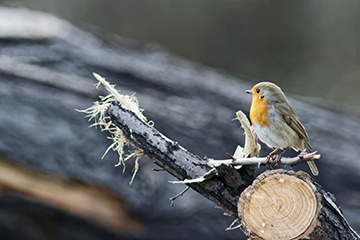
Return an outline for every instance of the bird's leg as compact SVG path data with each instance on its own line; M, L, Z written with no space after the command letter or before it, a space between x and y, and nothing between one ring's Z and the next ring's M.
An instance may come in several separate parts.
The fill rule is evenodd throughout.
M288 150L288 146L287 148L285 148L283 152L276 156L275 160L274 158L275 165L279 166L281 162L281 159L286 151Z
M265 164L266 163L268 165L271 158L273 158L275 153L280 149L278 148L277 148L274 150L269 154L268 155L266 158Z
M232 162L233 164L236 160L236 158L231 155L232 154L226 153L232 160Z

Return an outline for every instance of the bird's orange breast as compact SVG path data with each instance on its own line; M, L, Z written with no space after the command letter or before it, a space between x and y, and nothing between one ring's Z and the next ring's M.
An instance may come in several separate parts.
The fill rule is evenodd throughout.
M262 128L266 126L267 127L269 127L269 116L270 110L268 106L269 102L265 98L261 98L261 96L253 96L253 99L250 111L250 118L253 125L256 124L260 126Z

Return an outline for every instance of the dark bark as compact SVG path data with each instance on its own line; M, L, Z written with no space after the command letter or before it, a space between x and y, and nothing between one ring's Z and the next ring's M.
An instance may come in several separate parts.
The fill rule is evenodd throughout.
M203 176L213 168L207 164L205 160L181 147L178 143L165 138L163 135L154 128L140 120L134 113L119 106L114 104L107 110L107 114L111 117L112 122L121 129L126 137L131 141L133 145L140 149L158 165L163 168L179 180L194 179ZM191 188L195 190L205 197L214 202L233 216L237 216L237 201L242 191L253 181L253 166L246 166L239 171L229 166L223 165L217 168L217 176L201 183L194 183L188 184Z
M317 189L322 196L322 201L321 218L319 219L321 223L321 227L317 227L312 235L314 239L334 239L338 240L355 239L360 239L360 236L353 230L344 216L343 213L338 205L334 196L330 192L326 192L319 184L315 183Z
M151 126L141 120L132 112L123 108L117 104L113 104L107 111L113 123L122 130L124 134L133 145L140 149L156 163L179 180L192 179L203 176L212 169L204 160L181 147L178 143L163 137L161 133ZM217 176L200 183L192 183L188 185L205 197L217 204L233 216L237 217L237 205L239 197L242 191L252 183L253 179L253 166L243 166L240 171L236 170L231 166L222 165L216 168L217 172ZM334 239L339 240L360 239L357 234L350 226L344 217L332 194L324 191L320 185L316 184L319 192L322 196L322 206L320 217L321 226L317 227L311 235L311 239Z
M65 32L59 32L58 36L51 35L33 39L15 34L33 30L25 25L26 29L19 31L18 21L3 20L8 29L16 30L12 36L0 34L0 136L0 154L14 162L32 167L37 170L61 176L67 179L95 184L109 188L115 195L124 197L135 214L144 222L148 230L144 238L153 239L177 237L181 239L197 238L218 239L231 239L244 237L240 231L223 231L231 222L231 218L221 217L223 210L213 209L214 204L198 194L189 191L176 201L172 209L168 199L181 191L183 187L167 183L173 177L158 172L149 173L154 166L150 161L140 161L141 167L134 182L130 187L132 162L127 162L127 169L123 175L122 169L113 167L117 162L117 155L110 151L103 161L101 157L111 142L98 129L89 129L83 114L79 113L73 109L85 109L106 92L93 87L96 82L91 73L96 72L106 78L125 94L137 94L141 108L146 109L145 115L156 123L156 128L201 158L206 155L216 159L226 158L226 152L232 154L238 144L243 145L243 137L237 121L232 122L236 111L240 109L247 113L250 107L251 98L243 92L259 79L249 83L225 73L175 56L157 47L140 47L96 31L80 29L63 20L57 19L66 26ZM308 99L296 98L288 92L288 97L306 128L312 145L323 157L317 161L320 174L315 180L335 195L347 219L356 230L360 229L359 191L360 187L360 166L357 159L360 154L360 119L349 114L312 102ZM61 215L59 210L43 207L15 196L2 196L0 200L0 227L2 233L7 232L10 239L57 239L62 238L83 239L83 233L90 239L117 238L112 234L87 222ZM36 12L32 12L37 21L29 21L29 15L14 14L26 22L47 22ZM260 156L266 156L271 150L263 145ZM302 169L309 171L304 163L294 166L295 170ZM34 24L35 31L37 26L54 26L50 24ZM263 171L267 167L262 167L255 172ZM232 180L221 179L227 184ZM18 10L8 9L9 13ZM138 238L126 235L130 239Z

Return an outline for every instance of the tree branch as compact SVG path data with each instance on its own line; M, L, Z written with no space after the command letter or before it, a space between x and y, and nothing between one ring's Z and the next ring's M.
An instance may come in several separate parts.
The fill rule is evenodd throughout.
M247 165L260 165L273 164L277 164L280 162L276 162L273 158L271 158L267 160L267 157L260 157L242 158L238 158L232 157L232 159L220 160L208 159L208 164L213 166L217 166L221 164L238 166ZM289 157L285 157L281 158L281 160L280 164L292 166L296 165L296 164L308 161L315 160L319 159L322 156L316 152L308 153L305 151L301 152L298 156L290 158Z
M88 117L102 116L92 125L99 125L103 131L108 130L113 136L112 148L122 154L124 144L130 144L138 148L141 155L147 155L158 165L178 179L183 183L187 185L224 209L232 216L238 218L237 204L241 193L254 182L254 164L266 164L267 158L257 158L260 148L257 142L257 137L245 115L239 111L237 115L246 133L246 139L245 148L238 146L233 159L219 161L211 160L207 161L189 152L177 143L169 139L157 130L142 117L141 111L136 113L124 104L130 103L138 110L136 98L129 98L123 103L113 94L103 99L103 103L96 102L94 106L84 111L88 113ZM351 239L358 236L350 227L333 199L330 194L317 187L323 201L320 218L314 217L326 232L326 236L334 236L334 239ZM281 163L290 165L311 160L319 159L320 155L315 152L308 154L304 152L294 158L284 158ZM323 235L316 226L313 233L305 232L305 236L310 236L310 239L319 239ZM269 202L267 198L262 197L259 201ZM101 76L95 76L107 83ZM251 228L247 235L252 236ZM273 159L269 159L269 163L274 163ZM256 182L264 180L258 177ZM119 95L121 99L126 97ZM241 166L238 170L235 166Z
M158 165L202 195L215 203L224 209L232 216L237 218L237 204L240 194L253 182L253 165L243 165L238 171L233 167L232 160L225 160L226 165L217 163L215 167L199 157L189 152L177 143L169 139L145 122L139 119L133 112L113 103L105 113L111 118L112 123L119 127L131 144L138 148ZM333 199L328 197L332 195L324 191L317 185L319 191L322 196L323 204L319 221L327 230L326 236L334 236L334 239L357 239L358 235L349 225ZM305 161L317 159L321 157L315 152L292 158L285 158L283 161L289 165ZM236 163L241 162L242 164L248 160L247 164L264 162L267 158L250 158L250 160L246 159L235 159ZM322 235L315 228L315 231L310 239L320 239ZM190 179L201 179L201 181L193 181ZM211 163L220 161L213 160Z
M140 149L158 165L163 168L179 180L194 179L203 176L213 169L205 160L189 152L177 143L169 139L147 123L138 118L133 112L122 107L114 103L107 109L106 114L110 117L112 122L120 129L131 144ZM244 167L239 170L234 169L232 166L221 165L216 167L217 173L215 177L203 182L197 183L193 183L187 184L193 189L198 192L224 209L233 216L237 216L237 200L240 194L246 187L250 185L253 179L253 166L248 166Z

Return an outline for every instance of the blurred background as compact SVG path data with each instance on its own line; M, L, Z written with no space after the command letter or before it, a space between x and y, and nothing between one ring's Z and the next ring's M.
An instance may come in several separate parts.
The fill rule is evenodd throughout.
M358 92L360 88L360 55L359 51L360 33L360 2L356 0L339 1L335 0L305 1L298 0L294 1L272 1L196 0L169 1L165 0L103 0L61 0L1 0L1 4L9 6L19 6L46 11L57 15L79 24L90 24L97 27L102 31L114 33L124 38L132 40L141 45L156 44L179 56L199 62L211 67L218 68L231 74L254 83L265 79L278 83L286 92L334 101L338 107L360 115L360 96Z
M332 113L319 111L319 118L294 99L295 106L310 135L310 139L323 155L319 164L320 176L317 180L326 190L334 193L348 220L356 230L360 230L360 177L358 164L354 162L358 155L360 103L360 55L358 47L360 40L360 1L310 0L251 1L219 0L183 0L179 1L155 0L0 0L0 6L38 10L52 14L73 24L78 28L70 28L70 34L33 39L6 35L0 25L0 162L6 163L0 167L10 174L4 180L0 179L0 191L10 188L12 194L3 194L0 199L0 233L7 233L6 239L79 239L246 239L241 231L225 231L233 219L223 216L223 211L197 193L190 191L177 200L174 207L170 207L169 198L180 192L184 186L172 186L166 181L174 179L165 172L153 173L154 164L147 160L141 161L141 167L133 185L129 186L134 162L129 160L126 172L122 175L122 168L113 168L119 156L110 151L103 162L100 158L111 142L98 129L89 128L84 115L73 110L87 108L105 92L93 90L94 80L90 72L96 71L121 88L124 93L136 93L147 117L155 122L159 130L199 156L222 158L244 140L237 121L231 122L237 109L249 110L251 100L242 91L259 81L268 80L277 83L290 96L331 109ZM348 126L343 133L337 130L332 136L328 128L337 128L343 123ZM73 78L85 88L70 88ZM23 165L37 170L32 175L22 169ZM40 192L27 191L21 188L24 183ZM80 198L68 196L78 192L84 193ZM10 185L19 179L24 180L16 187ZM53 189L59 189L50 197L45 195ZM346 154L343 165L336 160ZM7 162L21 164L20 170ZM89 202L89 209L77 212ZM295 170L302 169L309 170L304 166L295 166ZM335 121L320 122L333 116ZM51 31L56 22L46 28ZM0 24L5 16L1 11ZM264 147L262 155L270 151Z

